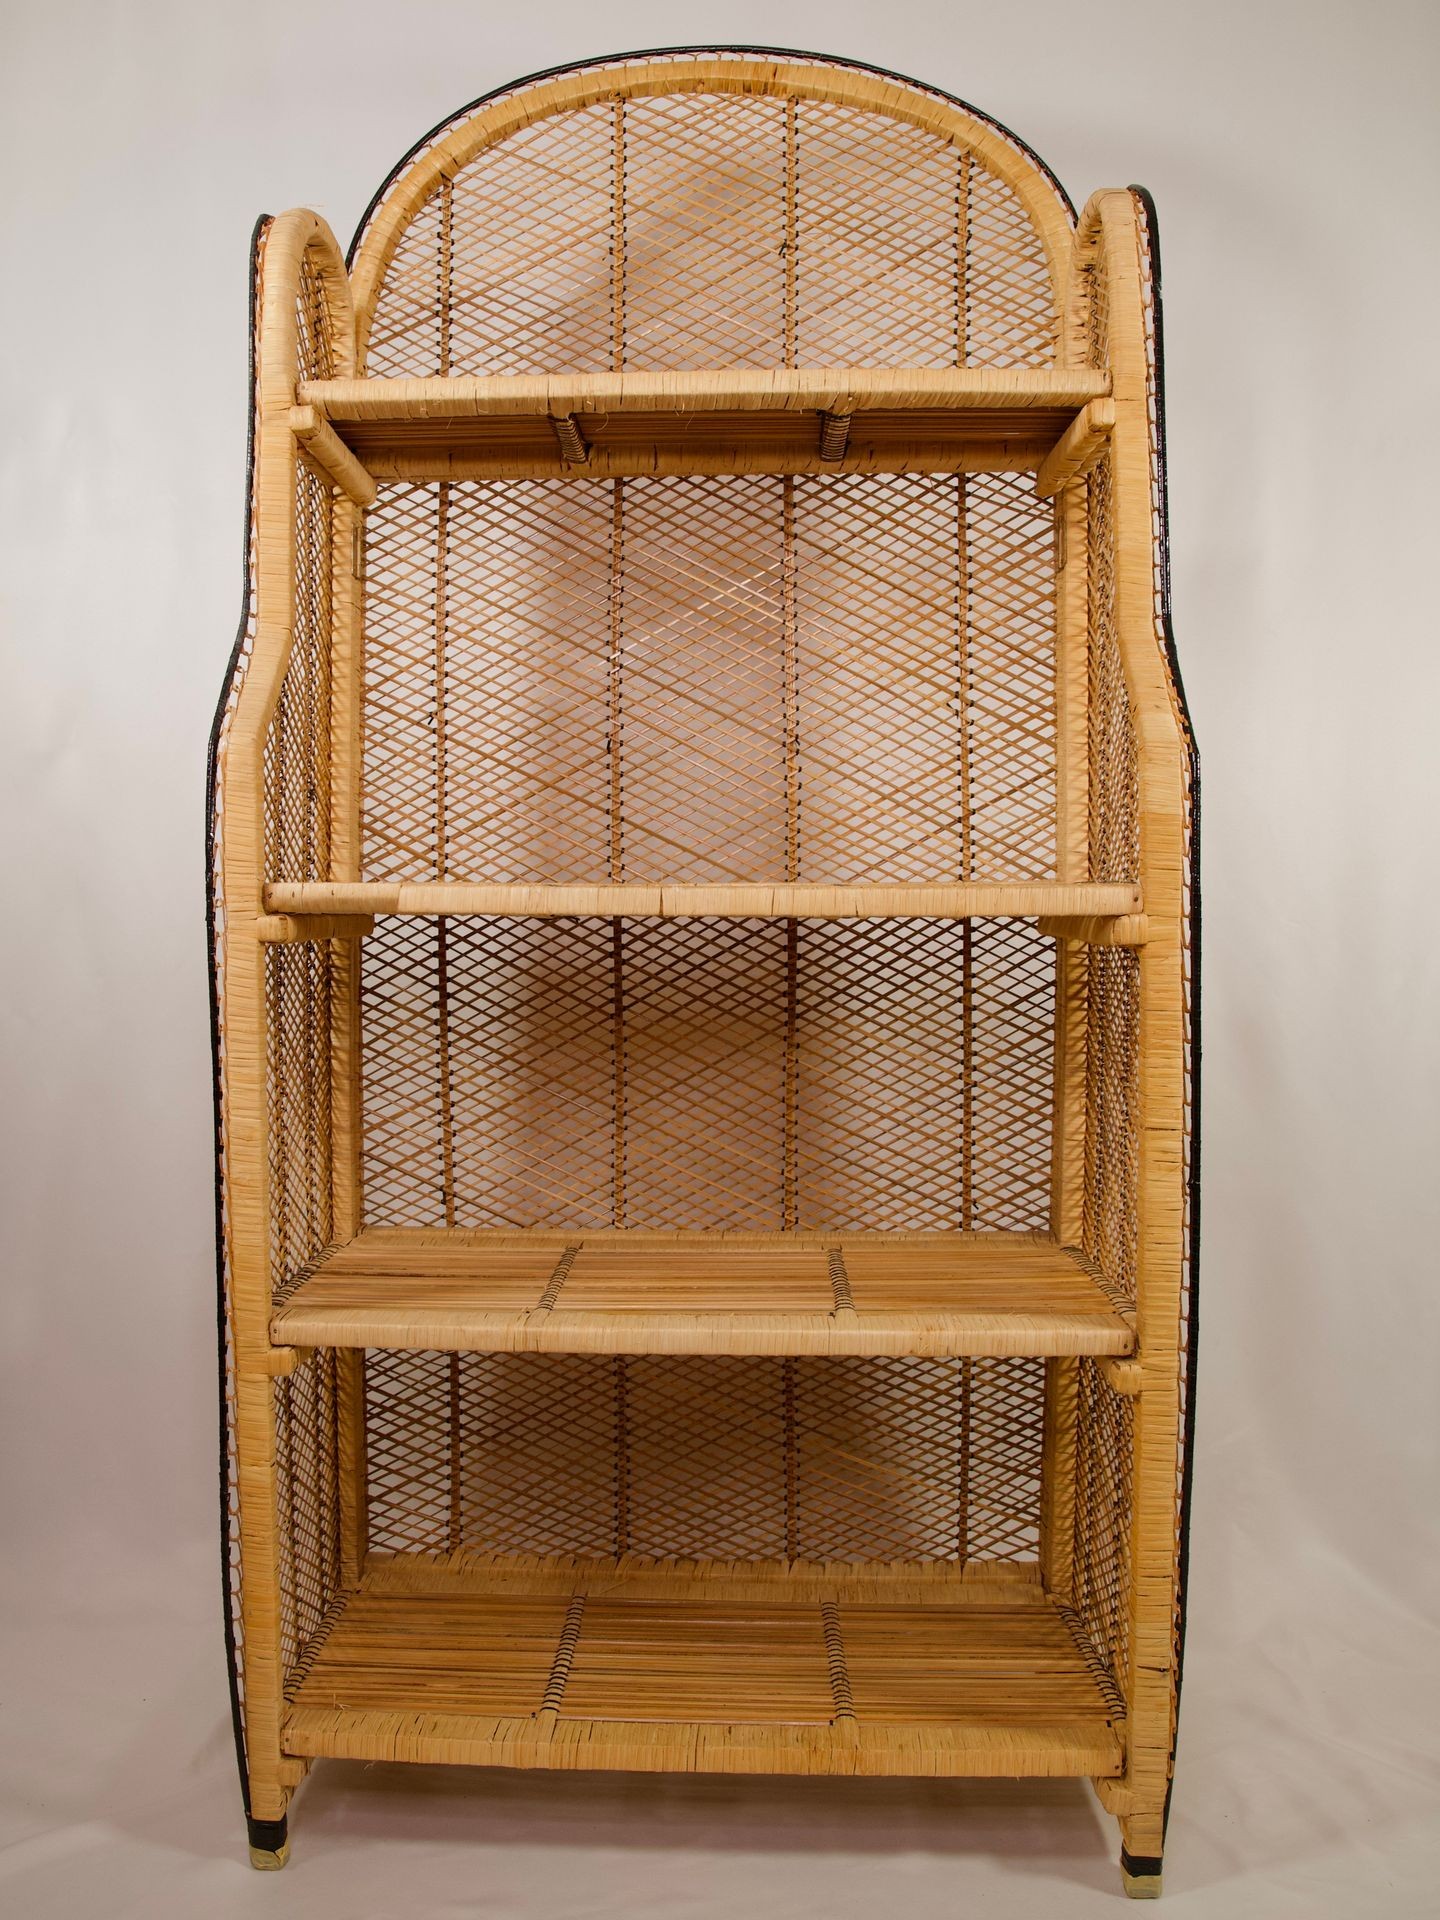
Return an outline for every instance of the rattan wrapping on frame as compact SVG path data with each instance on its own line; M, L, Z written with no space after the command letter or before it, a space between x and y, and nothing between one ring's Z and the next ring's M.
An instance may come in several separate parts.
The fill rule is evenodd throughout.
M230 1259L228 1185L224 1172L229 1150L223 1094L226 1059L224 936L226 901L221 843L224 798L222 772L240 688L255 638L256 519L254 509L254 452L258 403L258 333L263 291L263 259L270 221L262 217L252 233L250 252L250 418L247 435L245 586L240 623L211 732L207 787L207 938L211 959L211 1015L217 1174L215 1191L218 1311L218 1354L220 1373L220 1472L225 1631L235 1741L248 1812L249 1790L244 1731L245 1665L241 1603L242 1571L237 1434L236 1338L233 1267Z
M1171 621L1160 270L1154 208L1147 192L1131 189L1137 209L1151 459L1152 514L1155 527L1153 581L1156 638L1166 665L1166 681L1184 744L1183 1002L1185 1119L1182 1163L1184 1219L1179 1341L1181 1418L1176 1470L1174 1596L1175 1684L1172 1693L1171 1749L1173 1754L1184 1660L1190 1490L1194 1461L1194 1345L1198 1324L1199 1206L1199 1105L1201 1056L1199 990L1201 933L1200 864L1200 758L1185 693Z
M480 1354L374 1351L365 1355L369 1538L372 1552L444 1554L458 1551L721 1560L1034 1561L1038 1542L1044 1363L1036 1360L848 1359Z
M439 184L409 225L390 264L372 321L366 370L370 375L503 374L757 366L1047 366L1055 359L1055 302L1043 245L1017 193L968 151L927 130L834 101L681 91L648 98L606 99L528 124Z

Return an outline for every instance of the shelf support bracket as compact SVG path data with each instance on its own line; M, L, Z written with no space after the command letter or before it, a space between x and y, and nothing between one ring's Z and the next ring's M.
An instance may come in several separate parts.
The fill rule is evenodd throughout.
M257 939L263 944L290 944L319 941L361 939L373 933L375 917L359 915L286 914L261 914L255 921Z
M328 483L338 487L358 506L364 509L373 505L377 496L377 482L314 406L299 406L291 409L289 419L290 427L300 447Z
M1085 477L1107 448L1115 422L1114 400L1101 398L1088 401L1041 464L1036 476L1036 495L1042 499L1050 498L1066 487Z
M273 1346L265 1350L263 1372L274 1378L288 1377L315 1358L318 1348L293 1346Z
M1093 946L1138 947L1148 944L1148 918L1143 914L1110 916L1039 916L1038 925L1041 934L1053 938L1074 940Z
M1121 1358L1109 1355L1098 1356L1098 1365L1101 1373L1113 1392L1123 1397L1131 1398L1141 1394L1144 1379L1142 1362L1137 1358Z

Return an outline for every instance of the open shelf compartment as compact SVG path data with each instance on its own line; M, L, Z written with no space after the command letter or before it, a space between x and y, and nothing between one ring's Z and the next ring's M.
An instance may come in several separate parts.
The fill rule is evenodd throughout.
M510 1352L754 1354L1125 1355L1134 1350L1133 1315L1115 1306L1084 1254L1031 1234L916 1235L524 1234L371 1230L327 1253L273 1314L272 1339L286 1345Z
M1119 1701L1096 1675L1075 1625L1044 1593L1033 1568L684 1564L487 1559L470 1563L376 1559L340 1607L286 1710L281 1743L289 1755L563 1768L975 1776L1116 1775L1123 1766Z

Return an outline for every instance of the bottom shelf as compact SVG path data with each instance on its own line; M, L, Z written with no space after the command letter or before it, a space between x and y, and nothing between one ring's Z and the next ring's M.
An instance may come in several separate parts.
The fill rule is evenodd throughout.
M288 1710L281 1744L289 1755L355 1759L626 1770L978 1776L1117 1775L1124 1765L1119 1712L1032 1570L1013 1567L661 1564L492 1559L443 1561L398 1558L372 1562L312 1658Z

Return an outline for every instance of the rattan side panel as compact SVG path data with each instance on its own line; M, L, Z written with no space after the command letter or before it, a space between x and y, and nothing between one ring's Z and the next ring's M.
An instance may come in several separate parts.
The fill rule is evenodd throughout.
M370 1225L591 1229L602 1226L776 1230L790 1227L1045 1230L1048 1214L1054 950L1031 922L615 920L424 921L385 918L364 948L362 981L366 1216Z
M286 1697L300 1682L327 1624L341 1588L337 1364L334 1351L321 1350L310 1363L274 1384L276 1453L275 1472L280 1549L280 1643Z
M1043 1362L1027 1360L794 1359L490 1355L373 1351L366 1355L370 1544L376 1552L507 1552L758 1560L1032 1561L1037 1552L1042 1436Z
M1076 1480L1076 1521L1073 1566L1073 1605L1087 1643L1124 1697L1129 1676L1129 1639L1134 1401L1112 1391L1095 1361L1083 1358L1078 1365Z
M325 878L329 871L331 816L331 704L330 659L332 604L332 493L303 461L296 466L296 616L291 655L267 739L264 759L266 855L270 878Z
M473 374L784 365L1050 365L1055 353L1055 305L1043 244L1017 193L971 153L934 132L836 101L688 91L598 102L524 125L439 184L404 233L377 296L366 370L377 375Z
M264 830L266 871L270 878L326 878L331 873L332 748L333 492L302 458L296 462L294 530L295 615L290 654L264 749ZM273 1285L278 1298L334 1237L332 1154L332 1065L330 1051L334 973L331 949L325 944L270 948L266 958L267 1089ZM309 253L301 262L297 303L297 370L300 377L327 378L335 371L325 284Z
M1083 1245L1117 1296L1133 1306L1135 1299L1138 1220L1139 1114L1139 964L1134 950L1094 947L1088 953L1086 1011L1086 1145L1083 1208Z
M1185 1226L1179 1350L1182 1415L1176 1464L1175 1597L1173 1624L1175 1683L1172 1699L1171 1747L1173 1755L1184 1661L1189 1552L1188 1529L1194 1458L1196 1344L1199 1316L1201 1023L1200 1016L1201 906L1201 776L1199 751L1185 693L1171 617L1162 308L1159 249L1154 206L1145 190L1132 189L1137 211L1151 452L1152 509L1156 530L1153 576L1156 641L1165 659L1168 685L1185 745L1184 786L1183 996L1185 1129L1183 1166Z
M1139 872L1139 783L1134 721L1121 661L1116 608L1116 547L1111 460L1106 454L1086 482L1089 559L1089 623L1088 758L1090 770L1089 817L1090 878L1097 880L1135 879Z
M272 1279L276 1298L282 1297L335 1238L333 1178L333 1087L330 1039L335 986L333 954L328 942L271 947L266 954L266 1001L268 1054L268 1117Z

